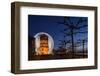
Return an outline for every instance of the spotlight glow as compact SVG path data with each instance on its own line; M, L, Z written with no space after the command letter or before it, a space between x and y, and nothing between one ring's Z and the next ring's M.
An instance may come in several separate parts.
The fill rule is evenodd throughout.
M40 36L42 35L46 35L48 38L48 46L49 50L48 48L48 54L52 54L53 46L54 48L54 43L53 39L49 34L44 32L39 32L41 33L38 33L34 36L35 40L35 45L36 49L35 47L36 55L38 55L42 52L39 50L40 46Z

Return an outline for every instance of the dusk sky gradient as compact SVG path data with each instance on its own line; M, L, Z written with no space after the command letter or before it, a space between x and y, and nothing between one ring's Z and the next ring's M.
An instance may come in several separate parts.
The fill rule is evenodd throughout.
M35 15L28 15L28 35L32 37L38 33L41 32L45 32L49 34L51 37L52 35L52 37L54 41L54 47L57 48L59 43L59 40L61 40L65 37L62 36L65 35L60 32L66 27L62 24L58 24L58 22L63 22L64 20L64 16L49 16ZM85 38L87 38L87 34L78 34L75 36L75 40ZM76 23L79 19L81 17L70 17L71 20L75 25ZM82 17L83 19L87 19L87 21L82 23L81 25L88 25L88 18L86 17ZM89 28L84 28L80 30L83 31L89 31L87 29Z

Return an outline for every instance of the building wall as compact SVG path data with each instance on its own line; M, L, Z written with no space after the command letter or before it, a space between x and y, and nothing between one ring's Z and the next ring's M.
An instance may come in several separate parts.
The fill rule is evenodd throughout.
M40 50L40 55L47 55L49 50L48 40L48 36L44 35L41 35L40 38L40 45L39 52Z

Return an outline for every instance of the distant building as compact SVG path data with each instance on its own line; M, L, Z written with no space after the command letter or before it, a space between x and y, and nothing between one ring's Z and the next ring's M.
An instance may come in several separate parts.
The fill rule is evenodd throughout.
M35 55L35 38L30 36L28 38L28 60L31 60L32 56Z
M32 52L35 53L35 38L33 36L32 43Z
M55 50L54 48L53 53L56 55L60 54L58 55L64 54L62 55L66 54L67 49L62 48L58 48L58 49Z

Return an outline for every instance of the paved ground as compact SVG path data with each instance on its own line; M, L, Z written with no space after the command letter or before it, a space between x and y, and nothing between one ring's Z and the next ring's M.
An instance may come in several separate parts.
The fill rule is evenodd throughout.
M85 58L89 57L85 54L86 55L80 54L77 53L77 54L72 55L74 54L65 54L53 55L44 55L38 56L40 55L36 55L30 56L32 57L28 60L47 60L60 59L74 59Z

